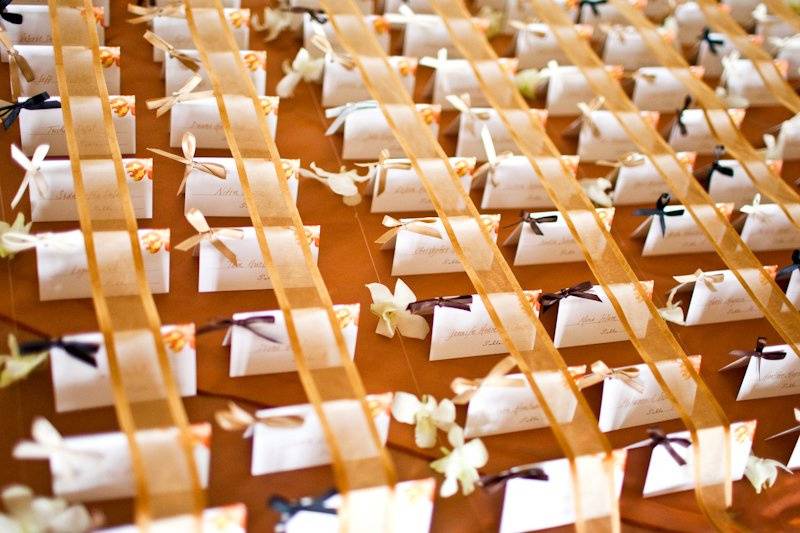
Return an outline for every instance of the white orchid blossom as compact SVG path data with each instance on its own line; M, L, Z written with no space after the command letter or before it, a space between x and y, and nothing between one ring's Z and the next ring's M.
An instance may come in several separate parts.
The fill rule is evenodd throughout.
M777 478L779 468L791 474L791 470L785 465L776 460L765 458L760 458L751 454L747 461L744 474L753 486L757 493L758 493L773 486Z
M8 339L9 354L0 354L0 389L8 386L18 381L25 379L29 374L43 363L48 357L48 351L24 356L20 354L17 340L13 334L9 334Z
M592 202L597 205L603 207L613 207L613 201L608 192L613 186L610 180L601 176L601 178L585 179L580 180L579 182L584 191Z
M335 194L342 196L344 204L350 206L358 205L363 200L357 184L371 180L374 173L374 166L366 175L360 175L355 169L347 170L342 166L339 172L332 172L322 169L313 162L310 165L311 170L299 169L299 173L301 176L314 179L326 185Z
M442 447L445 456L431 463L431 467L434 471L444 474L445 479L440 488L440 496L445 497L453 496L457 491L459 482L461 485L462 494L468 495L474 491L475 484L480 477L477 469L482 467L488 462L488 451L480 439L474 439L465 443L463 429L455 424L448 432L448 440L453 447L452 451Z
M278 83L276 87L276 92L279 97L284 98L290 98L294 96L294 91L300 81L311 82L320 82L322 78L324 67L324 57L313 58L305 48L300 48L292 62L285 61L282 68L285 75Z
M420 398L412 394L404 392L397 392L394 396L392 407L392 414L397 421L407 424L415 424L415 444L421 448L432 448L437 442L437 428L447 432L454 424L456 412L452 400L444 399L437 403L436 399L429 395L424 395Z
M251 21L251 26L255 32L266 32L264 39L265 43L275 39L284 31L288 29L293 30L299 29L302 23L302 18L286 10L265 7L260 21L257 17L253 17Z
M81 533L90 531L98 525L83 505L69 505L65 500L58 498L35 497L31 489L21 485L11 485L4 489L0 497L7 513L0 513L0 531L7 533Z
M26 224L24 214L19 213L12 224L0 220L0 258L11 258L15 255L14 251L4 248L2 244L2 235L8 232L27 234L30 232L32 221Z
M366 285L370 292L373 302L370 307L371 312L380 318L376 330L377 334L392 338L397 330L405 337L422 339L426 338L430 330L429 324L424 317L412 314L406 307L417 300L416 296L402 280L398 278L393 295L385 285L377 283L371 283Z

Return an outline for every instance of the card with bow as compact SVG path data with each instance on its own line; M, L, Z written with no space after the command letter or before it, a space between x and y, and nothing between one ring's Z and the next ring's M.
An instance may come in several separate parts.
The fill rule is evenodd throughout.
M780 345L768 346L765 337L759 337L753 350L736 349L728 353L736 360L720 369L721 372L742 368L746 368L737 397L737 401L783 396L800 393L800 358L789 345Z
M317 11L322 11L320 4L317 0L291 0L303 15L303 47L315 58L324 57L324 53L313 44L313 37L318 34L320 28L323 32L326 38L331 44L334 51L340 54L345 54L346 52L339 42L332 26L327 20L326 14ZM368 14L364 17L366 26L374 31L374 35L382 49L388 54L390 49L391 34L387 18L378 15ZM371 0L357 0L357 4L361 3L362 9L369 7L369 13L373 12ZM307 10L314 10L314 18ZM312 2L317 7L308 7ZM409 56L413 58L422 56Z
M170 147L181 147L183 135L189 131L196 136L197 148L223 149L229 148L220 117L216 99L210 95L200 98L185 99L179 92L160 100L170 107ZM275 138L277 127L279 104L279 98L275 96L260 96L259 100L266 116L266 122L271 136Z
M699 155L714 155L718 141L709 127L703 109L694 108L681 110L677 117L668 136L669 145L676 151L693 151ZM727 111L736 126L740 128L745 114L745 109L737 108L731 108Z
M624 70L628 72L636 71L641 68L660 64L659 59L642 36L639 29L625 21L620 26L601 26L602 31L605 35L602 58L605 64L619 65ZM666 43L671 44L674 40L673 34L668 30L657 28L662 38Z
M582 161L615 160L631 152L635 152L638 148L612 112L598 109L603 104L599 99L589 105L582 104L581 109L582 115L574 125L569 128L573 132L577 126L579 130L578 141L578 155ZM659 113L650 111L640 111L641 118L655 127L658 121ZM571 131L565 131L567 136Z
M433 217L395 219L387 215L382 224L389 229L376 240L382 250L394 250L392 266L392 276L399 276L437 273L464 272L463 267L456 254L439 218ZM480 230L473 219L466 217L449 219L456 233L480 239L478 234ZM496 240L501 215L481 215L481 222L489 232L492 239Z
M705 183L710 196L717 202L731 203L738 209L745 205L750 204L757 192L752 180L740 162L734 159L720 159L715 153L715 159L710 165L697 169L696 177ZM781 175L782 160L767 160L767 165L777 175Z
M260 410L255 415L251 474L255 476L331 464L330 452L319 420L311 404L294 405ZM347 450L348 457L368 456L371 452L372 442L363 442L360 438L368 428L360 427L364 418L361 413L361 403L355 400L338 400L325 402L325 413L329 423L336 433L343 449ZM381 441L385 444L389 428L392 393L377 395L367 395L367 402Z
M665 309L660 310L661 314L666 320L681 325L695 325L755 319L763 316L761 311L752 300L739 281L730 270L704 271L698 270L692 274L672 277L679 283L669 291ZM754 290L764 292L758 297L766 297L770 287L761 280L759 273L741 269L740 273ZM766 273L775 277L776 266L765 266Z
M200 75L201 81L195 90L200 91L211 90L212 88L205 69L200 66L199 51L192 49L176 49L172 54L165 54L164 68L165 80L165 94L168 95L178 91L189 82L194 75ZM240 50L241 59L258 95L265 95L267 76L266 70L267 60L267 52L258 50ZM190 69L187 65L197 64L197 70Z
M346 56L334 55L329 53L325 55L324 69L322 83L322 105L327 108L345 105L350 102L356 102L370 99L371 95L365 85L358 70ZM416 58L400 56L391 56L387 59L391 67L395 70L409 94L413 94L418 63Z
M685 99L688 95L688 91L680 80L666 67L657 67L648 66L638 69L633 75L635 82L632 98L634 105L643 110L656 111L664 113L670 113L681 108ZM703 78L703 68L693 66L688 69L698 80Z
M717 78L721 77L723 70L722 58L726 57L736 50L735 46L725 34L710 31L708 27L704 27L697 40L694 44L698 49L696 64L704 69L704 75L710 78ZM748 37L752 40L754 37Z
M550 61L545 71L547 78L547 87L546 108L549 116L574 116L582 114L578 104L592 100L594 92L579 67L568 65L564 66ZM623 73L622 67L615 65L606 65L606 70L610 76L617 80L621 80Z
M505 482L504 498L499 533L519 533L542 530L575 523L575 503L570 460L563 458L525 466L525 468L534 467L541 469L544 475L532 478L514 477ZM626 450L613 450L612 455L614 477L614 485L618 496L622 489L626 459ZM532 511L531 502L536 502L536 509Z
M31 156L39 145L47 143L50 147L49 156L67 156L68 154L63 115L60 105L60 97L51 97L45 103L58 103L58 107L43 109L21 109L19 116L21 147L26 155ZM109 96L109 104L111 108L111 117L117 136L120 151L123 155L136 154L136 139L135 96ZM73 116L83 113L95 113L97 109L95 101L84 102L80 99L75 99L71 102ZM19 102L25 102L28 97L20 97ZM96 135L100 136L102 132L98 131Z
M96 344L99 348L95 354L96 368L86 364L70 356L60 345L50 348L50 362L56 409L58 413L113 405L114 401L105 347L101 332L65 335L62 340L67 343L75 342ZM161 326L162 338L176 385L181 396L194 396L196 392L196 366L195 329L193 324ZM135 349L126 349L125 343L116 343L118 362L131 379L126 379L126 392L131 402L153 399L156 393L150 389L151 377L159 372L156 360L143 360ZM139 385L135 381L136 376L146 376Z
M41 92L46 92L54 97L60 95L56 75L54 48L50 45L15 45L16 49L23 57L34 74L34 80L27 81L19 70L11 71L10 76L17 76L17 84L20 89L19 96L33 96ZM120 47L100 46L100 62L107 89L109 94L121 94L120 76Z
M473 107L492 107L481 89L480 85L468 61L464 59L449 59L445 48L439 50L437 55L433 57L428 56L420 58L420 65L434 69L434 73L423 92L427 96L432 94L432 103L440 105L443 111L448 111L457 109L447 96L468 94ZM512 88L508 85L496 88L498 104L505 108L510 107L513 97ZM517 60L512 58L498 58L499 64L503 71L513 77L517 69Z
M553 204L539 178L538 171L547 176L563 174L565 168L575 174L579 161L577 156L563 156L559 159L544 156L535 158L536 171L526 156L515 156L508 153L491 155L493 160L484 164L475 171L473 185L477 187L483 185L484 189L480 209L531 209L554 208Z
M102 27L107 28L110 24L111 9L110 8L110 0L91 0L91 4L96 8L102 9L103 13ZM24 0L24 5L42 5L47 6L48 4L47 0ZM157 0L161 2L165 0Z
M229 376L234 377L297 371L294 353L290 344L283 313L278 310L235 313L229 326L223 344L230 344L230 361ZM338 304L333 306L350 358L354 358L358 328L360 305L356 304ZM339 354L326 354L325 357L333 357L333 360L312 360L307 358L306 365L312 369L326 368L340 365ZM330 332L330 328L317 328L316 332L318 336L328 337L329 345L335 344L335 340ZM321 344L325 339L319 339Z
M517 24L511 23L517 31L517 36L515 40L515 55L518 60L518 68L522 70L532 68L541 69L547 66L549 61L554 61L561 65L569 65L571 62L559 44L554 34L547 24L536 22L525 24ZM581 37L590 40L593 32L593 27L585 24L579 24L574 27ZM577 10L573 9L572 13L577 17Z
M658 383L648 365L640 364L611 369L599 361L591 365L590 371L587 375L576 378L577 386L582 389L603 381L603 390L598 423L601 431L606 432L629 427L656 423L677 418L678 414ZM690 378L689 372L682 361L675 360L657 363L659 372L671 391L680 401L682 405L693 405L697 385ZM700 371L701 355L688 357L696 372Z
M449 125L446 132L449 135L457 135L456 157L474 157L481 162L489 160L481 134L484 127L488 129L490 135L497 154L508 152L512 153L520 151L516 143L495 109L470 107L469 97L451 95L451 103L458 106L459 114L458 119ZM517 109L505 109L505 115L512 122L526 119L525 111ZM547 118L547 111L538 109L530 109L529 112L536 115L535 119L541 121L543 128ZM540 143L534 155L544 155L544 144Z
M608 176L614 183L614 188L612 194L613 204L617 206L648 204L652 202L653 190L658 190L664 187L664 181L651 159L639 153L630 153L616 161L598 161L597 164L613 168ZM696 158L694 152L677 152L676 156L689 172L691 172Z
M155 15L150 21L152 32L179 50L192 50L196 49L194 42L185 17L177 17L164 14ZM224 14L237 45L242 50L248 50L249 40L250 18L251 14L249 9L238 9L224 8ZM164 50L154 46L153 51L153 61L160 62L164 61L165 55Z
M503 246L517 246L513 264L517 266L577 262L584 262L585 258L580 247L575 240L564 217L558 211L536 212L523 211L520 219L515 228L503 243ZM596 212L598 217L610 232L615 208L597 208Z
M203 511L201 520L203 533L247 533L247 506L242 503L235 503L219 507L207 508ZM168 533L178 531L187 531L196 526L193 516L185 515L181 516L152 520L149 526L151 533ZM138 526L132 524L101 529L96 533L136 533L140 530Z
M424 300L408 305L413 314L432 314L433 320L429 357L430 361L507 353L508 351L497 332L482 300L478 295L463 295L465 296L446 297ZM514 294L492 294L490 297L497 313L504 317L520 305ZM537 313L538 307L536 303L540 290L527 290L523 292ZM521 343L520 338L514 340ZM532 339L529 344L532 349Z
M695 455L688 430L666 434L653 428L648 439L635 443L626 448L631 449L649 446L652 450L643 490L643 497L653 497L671 493L690 490L695 487L694 468ZM730 473L732 481L739 481L743 476L747 461L750 454L757 421L734 422L730 424L731 468Z
M750 204L743 205L740 209L741 216L732 224L740 232L742 240L753 252L776 250L792 250L800 247L800 230L790 220L780 205L769 203L761 203L761 195L757 193ZM789 210L797 206L789 204Z
M546 313L547 309L557 303L557 315L553 339L556 348L616 342L628 340L628 336L605 292L601 286L585 282L553 293L544 293L540 295L541 313ZM620 284L613 287L615 295L623 302L628 298L638 300L639 296L632 284ZM638 334L643 334L648 321L634 321L631 325ZM641 281L648 297L652 295L653 281Z
M739 59L737 52L722 58L723 72L721 80L727 90L728 95L742 99L752 107L764 107L780 105L780 102L772 91L764 82L756 67L750 59ZM775 68L783 79L787 79L788 73L788 62L784 60L774 60ZM760 68L772 68L767 65Z
M798 68L800 68L800 39L797 38L797 34L792 29L790 34L785 37L768 37L766 43L765 48L773 48L777 59L786 61L788 65L787 74L788 79L792 81L797 80L800 75Z
M207 292L272 289L272 284L265 267L254 227L226 228L211 228L209 232L204 233L196 227L202 236L196 244L199 252L199 269L198 292ZM288 227L282 228L270 227L268 231L273 260L279 268L282 261L290 264L297 261L301 250L297 243L299 237L307 239L313 260L318 262L320 237L320 226L304 226L304 236L296 236L294 228ZM216 243L221 243L231 253L224 253ZM274 253L279 249L283 253ZM176 248L183 249L180 244Z
M800 250L793 250L791 257L792 261L789 265L782 268L776 273L776 281L781 287L785 286L786 297L795 307L800 308Z
M447 27L438 15L428 14L416 14L409 8L404 10L404 6L400 8L400 14L388 14L384 16L392 26L400 25L404 27L402 55L421 58L427 56L435 57L439 49L446 48L448 57L461 58L462 56L450 37ZM472 18L473 22L483 31L488 27L488 21L480 18Z
M694 45L698 42L703 31L708 25L705 15L696 1L689 1L680 4L674 7L673 15L674 24L676 31L677 42L682 46L689 47Z

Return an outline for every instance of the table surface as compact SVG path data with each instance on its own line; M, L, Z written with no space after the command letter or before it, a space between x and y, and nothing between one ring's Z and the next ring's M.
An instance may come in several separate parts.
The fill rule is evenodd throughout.
M376 281L393 287L391 254L372 242L383 232L382 215L369 213L369 198L356 207L347 207L320 183L304 179L300 185L298 207L304 223L322 225L319 267L334 302L362 304L355 362L368 392L404 391L447 397L452 378L483 376L502 356L476 357L428 362L428 341L376 336L376 318L368 312L370 300L364 284ZM703 354L701 374L731 421L759 419L753 453L786 462L795 443L792 437L764 442L764 438L793 425L794 397L737 402L735 398L744 371L721 374L716 371L730 360L728 350L750 346L759 334L778 344L780 339L765 319L688 328L669 325L687 354ZM215 426L212 442L212 466L207 497L209 506L243 501L248 506L250 531L268 531L278 516L266 507L267 498L275 492L291 498L324 492L334 483L329 466L256 477L249 475L251 441ZM47 416L64 435L118 430L112 407L55 414L49 371L43 370L22 383L0 391L0 485L16 482L30 485L38 493L50 493L47 463L14 461L9 454L15 442L28 436L34 415ZM228 378L228 350L220 345L222 332L197 339L198 395L183 401L191 422L209 421L231 398L248 409L307 402L296 373ZM42 333L49 336L98 330L90 299L49 302L39 302L34 253L21 253L11 261L0 261L0 339L13 330L21 339ZM112 2L112 25L106 32L108 45L122 46L122 93L137 96L137 157L149 157L146 147L169 149L169 119L145 110L144 100L164 95L159 65L152 62L150 47L142 38L144 26L125 24L124 2ZM198 259L175 250L171 255L171 293L154 296L163 324L191 321L201 324L236 312L279 308L272 291L197 293ZM334 169L340 167L341 136L324 137L327 122L320 104L320 86L301 83L293 99L281 101L276 140L281 156ZM660 529L709 530L691 491L643 500L641 494L649 452L647 448L630 451L620 507L625 530ZM611 232L640 279L655 281L654 300L661 306L674 275L726 267L715 254L678 255L658 258L642 258L639 243L628 236L641 221L625 207L616 210ZM800 480L781 474L775 487L757 496L747 480L734 483L734 516L749 529L775 530L796 527L800 518ZM437 498L432 527L435 532L488 531L498 527L502 496L500 491L479 491L468 497ZM494 472L519 464L563 456L548 428L483 438L491 456L485 472ZM193 233L183 217L183 199L174 195L183 173L181 164L160 158L155 161L153 220L139 220L140 227L171 228L175 243ZM401 480L432 476L428 463L433 456L413 446L413 428L393 422L388 445ZM511 268L524 289L555 290L593 277L585 263ZM601 358L612 367L642 362L629 342L560 349L567 364L587 364ZM24 173L10 160L8 146L19 139L17 126L3 134L0 158L0 219L8 221L15 216L8 205ZM464 273L412 276L405 279L419 298L475 292ZM297 35L285 34L268 45L268 92L273 95L283 59L292 58L300 45ZM790 116L782 109L748 110L742 130L756 144L769 127ZM105 513L107 524L127 523L131 518L131 499L88 505ZM547 130L563 154L575 154L575 142L560 135L570 119L548 119ZM607 433L613 447L621 447L643 438L645 426ZM498 243L504 240L518 216L518 210L503 210ZM756 253L764 265L787 264L789 252ZM583 392L595 413L599 413L601 387L594 387ZM36 223L34 231L75 229L76 223ZM587 177L602 176L608 169L582 164L578 174ZM415 102L426 101L421 92L430 73L419 69ZM211 225L248 225L247 218L218 218ZM440 142L449 155L454 153L455 137L442 134ZM785 163L783 177L792 183L800 165ZM680 420L660 424L667 431L683 429ZM265 49L265 45L255 33L251 38L252 49ZM500 53L508 49L509 40L500 38L495 45ZM226 156L224 151L200 150L197 155ZM0 64L0 80L8 80L8 64ZM503 254L511 264L514 249L502 246ZM10 99L8 85L3 81L0 98ZM30 207L25 199L18 209L28 215ZM455 114L446 112L441 123L446 126ZM464 422L464 409L459 407L458 420ZM478 204L480 190L472 196Z

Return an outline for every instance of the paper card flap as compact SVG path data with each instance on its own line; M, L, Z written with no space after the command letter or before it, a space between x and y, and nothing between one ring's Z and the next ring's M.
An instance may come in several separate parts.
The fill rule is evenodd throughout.
M648 216L646 220L645 220L631 233L630 238L638 240L644 240L648 233L653 221L653 216Z
M506 238L502 244L502 246L516 246L518 243L521 235L522 229L524 222L520 221L515 227L511 234Z

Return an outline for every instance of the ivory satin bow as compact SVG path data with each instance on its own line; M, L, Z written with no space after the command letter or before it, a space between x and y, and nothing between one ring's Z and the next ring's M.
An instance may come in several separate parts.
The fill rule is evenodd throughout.
M33 234L16 231L6 231L0 238L3 248L13 253L34 249L41 245L55 251L68 252L76 250L78 247L74 242L64 239L62 233L45 233Z
M450 388L456 394L452 400L454 404L461 405L468 404L482 386L511 387L523 387L527 384L524 379L514 378L510 378L505 376L518 365L513 356L509 355L500 361L482 378L469 378L457 377L451 383Z
M158 35L148 29L142 36L156 48L161 50L167 55L179 61L186 68L196 73L200 70L200 65L197 59L191 57L175 48L174 46Z
M15 459L28 460L50 460L55 474L67 477L73 477L80 471L90 467L95 462L102 459L103 453L99 450L74 449L69 446L54 426L45 417L36 417L33 422L31 432L33 440L23 440L14 447L12 454ZM57 457L59 461L52 461Z
M764 217L764 214L760 211L761 197L760 193L756 193L753 199L751 204L747 205L743 205L740 209L741 212L754 217Z
M182 3L170 3L166 5L149 7L132 4L128 4L127 9L128 13L136 15L134 18L126 19L129 24L137 24L152 21L154 18L162 16L181 18L186 17L183 8Z
M229 402L227 410L215 412L215 420L220 427L227 431L244 431L243 438L249 438L253 434L256 424L262 424L270 427L279 428L290 428L302 426L304 422L304 417L297 415L276 416L264 417L256 417L237 405L233 402Z
M639 369L635 367L609 368L603 361L599 360L591 364L590 368L591 372L576 379L576 384L579 389L587 388L602 382L607 378L613 379L617 379L640 394L644 391L644 385L637 379L640 373Z
M244 239L244 232L238 228L211 228L207 222L205 216L197 209L193 208L186 213L185 217L192 227L199 233L190 237L175 246L176 250L187 251L195 248L201 241L206 241L213 245L232 265L238 266L237 258L234 252L222 242L221 238Z
M386 214L382 221L382 225L391 228L374 241L378 244L384 244L394 238L400 230L405 230L422 235L441 239L442 237L438 229L435 224L439 219L435 217L422 217L401 221Z
M605 98L601 96L598 96L588 103L584 102L579 102L577 105L581 115L574 124L579 125L586 125L590 130L593 136L598 138L602 136L602 133L592 117L592 113L601 109L605 102ZM577 126L571 125L567 130L572 130Z
M499 183L496 179L496 169L503 160L507 159L513 155L510 151L504 152L498 155L494 146L490 131L485 124L481 129L481 139L486 155L487 162L483 164L475 171L474 176L476 179L481 177L485 174L487 178L491 182L493 186L497 187Z
M191 92L201 83L202 79L199 75L195 75L182 87L168 96L147 100L146 105L149 110L156 109L156 116L160 117L166 113L178 103L186 101L210 97L213 96L213 91L207 91Z
M312 27L314 34L311 39L311 44L325 55L324 56L338 63L348 70L351 70L355 68L355 62L348 55L337 52L333 47L323 29L319 24L313 22Z
M15 195L11 202L11 208L15 209L21 200L24 193L31 183L35 185L40 196L44 197L47 193L49 189L45 176L41 171L41 165L45 158L50 148L49 144L44 144L37 146L31 159L29 159L15 144L11 144L11 157L17 164L25 170L25 174Z
M157 148L146 148L151 152L184 164L185 168L182 180L177 193L178 197L184 192L188 177L192 170L197 170L213 176L221 180L225 180L227 175L227 170L223 165L209 162L203 163L195 161L194 158L197 146L196 139L193 133L186 131L182 137L181 144L183 157Z
M490 119L491 115L488 111L477 111L471 107L471 99L469 94L465 93L460 95L456 95L450 94L445 97L448 102L464 117L466 117L465 128L473 134L475 131L475 126L478 121L485 121Z
M8 54L10 64L16 67L23 77L29 83L35 81L35 75L29 63L26 59L15 47L12 40L6 32L0 29L0 44L5 49ZM12 98L18 98L21 94L21 89L18 77L11 73Z

